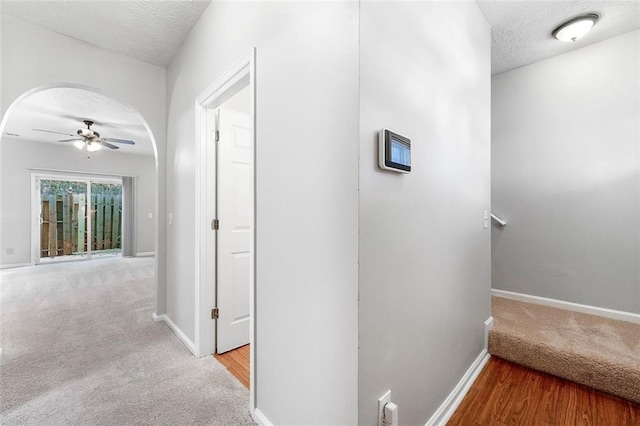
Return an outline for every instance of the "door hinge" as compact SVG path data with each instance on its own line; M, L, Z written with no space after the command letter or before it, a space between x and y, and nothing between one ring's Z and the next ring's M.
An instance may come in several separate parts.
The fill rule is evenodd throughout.
M211 229L214 230L218 230L219 228L219 220L217 219L213 219L211 222Z
M219 142L220 138L220 134L219 130L216 130L215 133L215 141L218 142Z
M211 318L214 319L218 319L219 317L219 309L217 308L213 308L211 311Z

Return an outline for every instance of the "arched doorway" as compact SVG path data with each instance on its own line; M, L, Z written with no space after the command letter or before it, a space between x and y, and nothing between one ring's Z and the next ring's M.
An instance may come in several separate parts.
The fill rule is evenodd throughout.
M44 253L48 257L63 257L75 253L85 253L98 247L102 249L107 247L105 236L108 235L108 249L125 243L115 231L127 220L114 217L124 202L110 204L109 210L103 205L100 210L111 220L107 223L96 211L92 222L91 211L98 209L90 207L89 201L79 193L77 198L86 201L86 219L83 224L81 203L61 208L76 218L65 217L62 224L55 224L42 216L42 205L35 202L33 194L39 190L34 184L34 176L42 176L65 182L76 179L83 181L92 180L102 185L115 179L134 187L128 191L135 196L129 200L129 230L122 230L134 242L128 256L151 255L158 253L158 155L156 141L146 121L135 109L104 94L94 88L72 84L55 84L29 90L16 99L7 110L0 125L1 136L0 177L2 184L0 199L0 267L21 266L36 263ZM45 228L39 222L47 222L48 233L63 242L60 248L55 241L48 240L46 251L42 244L46 236L37 230ZM98 218L104 222L101 236L88 233L88 228L98 229ZM157 296L158 261L155 259L156 292ZM47 207L50 214L55 208L51 202Z

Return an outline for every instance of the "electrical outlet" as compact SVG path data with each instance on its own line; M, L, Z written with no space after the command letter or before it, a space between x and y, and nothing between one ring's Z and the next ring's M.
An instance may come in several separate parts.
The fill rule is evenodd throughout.
M14 255L14 248L12 247L8 247L10 248L6 248L6 255Z
M153 215L152 213L148 213L148 218L151 219L152 219Z
M383 422L384 414L384 407L387 403L391 402L391 390L388 390L383 396L378 399L378 426L384 426Z
M171 213L169 213L168 218L169 225L172 225L173 219L173 214Z

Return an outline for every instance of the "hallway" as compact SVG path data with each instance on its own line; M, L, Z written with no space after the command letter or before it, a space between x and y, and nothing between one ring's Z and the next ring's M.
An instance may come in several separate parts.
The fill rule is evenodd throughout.
M201 424L237 425L253 424L248 411L249 392L221 365L211 357L195 358L164 323L154 323L152 319L154 300L153 258L113 258L86 262L45 265L0 271L0 351L0 423L8 425L19 424Z

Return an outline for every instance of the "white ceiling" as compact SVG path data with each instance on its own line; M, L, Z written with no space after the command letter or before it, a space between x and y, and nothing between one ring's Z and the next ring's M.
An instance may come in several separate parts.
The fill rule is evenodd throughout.
M209 4L211 0L133 0L129 1L65 0L42 0L38 1L24 0L2 0L2 14L14 17L61 34L80 40L105 49L119 52L155 65L167 66L190 31Z
M73 88L54 88L35 93L16 105L9 115L3 136L21 140L50 143L67 146L71 149L76 149L72 143L57 141L74 137L78 129L85 127L83 120L90 120L95 122L91 129L100 133L101 137L134 140L136 145L113 144L119 146L117 153L147 155L153 156L154 152L151 140L137 113L129 107L103 95L85 90ZM33 129L45 130L49 132L38 131Z
M211 0L136 0L132 1L66 0L2 0L2 14L9 15L62 34L157 65L166 66L170 61ZM517 0L476 0L492 28L492 73L496 74L560 54L640 28L640 0L579 1L575 0L547 0L539 1ZM551 37L551 31L569 18L593 11L601 15L601 19L587 36L573 44L559 42Z
M50 0L45 1L15 0L2 0L2 14L12 16L59 33L154 64L166 66L209 4L211 0L148 0L144 1ZM640 0L579 1L559 0L532 1L520 0L476 0L492 28L492 73L496 74L547 58L640 28ZM37 128L72 134L83 125L82 120L88 118L96 122L95 129L105 137L132 139L139 143L134 147L121 146L118 152L152 155L151 143L135 113L125 106L101 95L76 89L53 89L32 95L18 106L10 118L5 132L19 134L22 139L56 143L65 136L31 131ZM551 38L551 31L568 18L594 11L602 17L589 34L575 43L563 43ZM100 122L115 124L121 125L101 126Z
M115 51L160 66L168 65L190 31L209 4L211 0L147 0L143 1L49 0L32 1L28 0L1 0L1 11L3 15L11 16L63 35L71 37L105 49ZM87 119L96 122L92 129L98 131L102 137L134 140L135 146L120 144L116 152L125 154L154 155L151 141L137 114L130 108L110 98L86 90L67 88L57 88L39 92L26 98L11 111L2 137L64 145L76 150L72 143L62 143L57 141L75 136L77 130L84 126L83 120ZM32 129L47 130L58 133L40 132Z
M556 0L536 1L514 0L476 0L492 28L492 74L496 74L529 64L635 30L640 28L640 0L580 1ZM551 36L551 32L562 23L573 17L592 12L600 14L600 20L585 37L573 43L560 42Z

